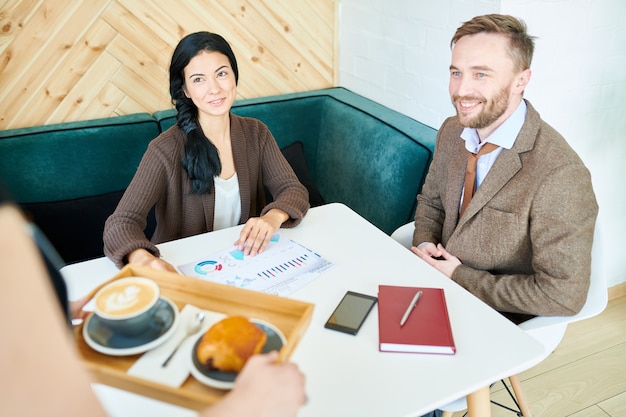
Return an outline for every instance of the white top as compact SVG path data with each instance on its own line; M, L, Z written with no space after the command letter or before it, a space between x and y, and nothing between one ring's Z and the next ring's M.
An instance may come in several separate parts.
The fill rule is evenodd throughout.
M240 194L237 173L225 180L217 176L214 178L215 190L215 198L214 221L213 226L214 230L220 230L238 225L241 217L241 209Z

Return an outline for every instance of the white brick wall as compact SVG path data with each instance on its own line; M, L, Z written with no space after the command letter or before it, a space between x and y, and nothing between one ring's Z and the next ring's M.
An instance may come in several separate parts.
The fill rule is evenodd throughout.
M476 15L491 13L511 14L525 20L531 34L537 36L532 79L525 94L545 120L563 134L591 170L596 193L601 209L607 272L610 286L626 281L626 186L622 183L626 178L626 2L618 0L340 0L339 84L437 129L445 117L454 113L448 95L449 40L460 23Z

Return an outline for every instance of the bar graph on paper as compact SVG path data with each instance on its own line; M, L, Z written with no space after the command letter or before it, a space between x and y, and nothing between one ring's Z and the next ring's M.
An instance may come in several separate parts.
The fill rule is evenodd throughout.
M182 274L200 279L281 296L287 296L312 281L333 265L317 253L277 233L272 238L264 252L255 256L246 256L234 246L230 248L177 267Z

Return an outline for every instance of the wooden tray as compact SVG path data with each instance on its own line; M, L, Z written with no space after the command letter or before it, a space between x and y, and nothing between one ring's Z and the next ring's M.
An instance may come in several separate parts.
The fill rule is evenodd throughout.
M280 329L288 340L279 353L283 360L289 358L309 325L314 305L309 303L205 281L167 272L158 271L148 268L127 265L109 281L130 276L141 276L153 279L160 287L162 295L173 301L180 310L188 303L200 308L232 315L237 314L257 318L271 323ZM82 337L82 325L75 328L75 335L79 352L93 378L98 382L132 392L199 411L220 399L226 391L212 388L202 384L190 375L180 388L174 388L127 374L127 371L141 355L123 356L109 356L95 351L88 346Z

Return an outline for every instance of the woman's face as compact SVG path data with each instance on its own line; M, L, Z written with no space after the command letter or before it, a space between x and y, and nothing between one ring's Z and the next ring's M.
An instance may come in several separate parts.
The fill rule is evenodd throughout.
M219 52L210 52L204 50L190 60L189 64L184 69L184 79L183 90L186 96L191 99L198 109L199 118L210 116L222 116L229 112L236 97L236 83L235 76L227 56Z

